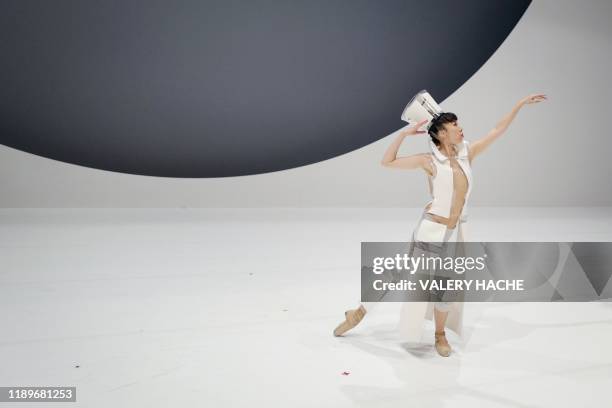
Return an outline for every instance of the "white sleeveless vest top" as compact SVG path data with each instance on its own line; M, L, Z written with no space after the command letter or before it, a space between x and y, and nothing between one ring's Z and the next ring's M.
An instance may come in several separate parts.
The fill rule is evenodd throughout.
M443 155L431 139L429 142L435 168L435 176L428 176L430 192L432 197L430 209L426 212L432 213L447 218L449 217L452 203L453 191L453 172L448 158ZM458 151L456 159L466 176L468 185L461 214L461 219L467 219L467 213L468 201L472 188L472 174L468 156L468 148L469 142L464 140L461 144L457 145Z

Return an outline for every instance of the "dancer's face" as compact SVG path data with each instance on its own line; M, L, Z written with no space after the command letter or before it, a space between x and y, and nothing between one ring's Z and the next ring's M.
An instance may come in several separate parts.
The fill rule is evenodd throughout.
M439 131L439 136L441 140L451 144L458 144L462 142L464 138L462 127L458 124L457 120L453 122L443 124L444 129Z

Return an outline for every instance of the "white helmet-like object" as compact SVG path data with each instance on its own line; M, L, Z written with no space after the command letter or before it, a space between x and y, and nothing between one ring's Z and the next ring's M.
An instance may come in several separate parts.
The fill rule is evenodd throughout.
M429 120L425 127L428 131L433 119L440 115L443 112L441 108L429 93L427 90L422 90L416 94L408 104L401 115L401 119L412 125L424 120Z

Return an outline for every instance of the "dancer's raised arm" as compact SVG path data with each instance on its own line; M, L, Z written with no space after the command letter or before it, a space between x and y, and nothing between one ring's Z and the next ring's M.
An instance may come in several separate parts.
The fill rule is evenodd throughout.
M505 115L493 129L485 136L471 143L469 151L470 157L470 162L476 156L486 149L489 145L505 132L522 107L527 104L537 103L547 99L546 95L542 94L532 94L520 100L509 113Z
M404 157L397 157L397 153L401 144L406 136L427 133L426 131L417 130L428 120L424 120L419 122L414 126L401 131L385 153L381 162L383 166L394 168L409 169L424 168L428 162L428 154L417 154Z

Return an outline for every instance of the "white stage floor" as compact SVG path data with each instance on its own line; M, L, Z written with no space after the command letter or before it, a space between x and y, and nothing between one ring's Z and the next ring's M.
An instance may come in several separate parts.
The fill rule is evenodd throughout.
M449 336L455 352L448 358L439 357L432 348L433 327L427 327L422 346L408 348L398 340L396 328L399 304L382 304L365 318L363 324L343 338L334 338L331 333L347 308L356 306L360 294L360 241L408 241L420 214L420 209L173 209L60 209L0 210L0 304L4 315L0 349L0 386L77 386L77 403L54 403L54 407L286 407L601 407L609 405L612 374L612 303L466 303L465 321L470 340L460 345ZM612 208L539 208L471 208L471 238L475 241L612 241ZM42 406L18 402L17 407Z

